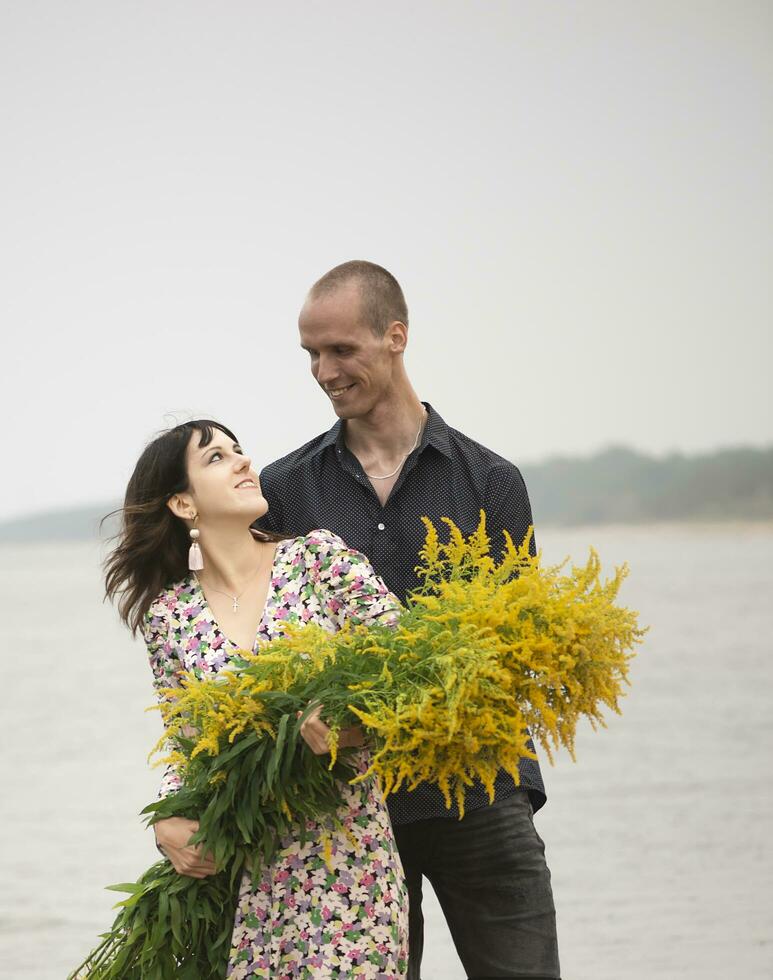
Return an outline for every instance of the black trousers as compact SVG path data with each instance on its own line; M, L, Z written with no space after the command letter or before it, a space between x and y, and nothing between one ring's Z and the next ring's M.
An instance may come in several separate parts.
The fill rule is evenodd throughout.
M393 828L407 879L410 907L410 946L408 980L419 980L424 940L424 922L421 908L423 876L430 881L445 915L458 954L470 979L501 978L540 980L560 980L560 974L553 897L543 843L534 826L532 809L526 790L518 789L513 795L484 808L469 812L461 821L451 818L433 818Z

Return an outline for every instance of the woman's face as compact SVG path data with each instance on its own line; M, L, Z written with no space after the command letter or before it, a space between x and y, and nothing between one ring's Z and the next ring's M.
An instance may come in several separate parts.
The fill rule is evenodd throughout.
M243 517L247 525L267 512L268 504L261 492L258 475L252 467L250 458L245 455L239 445L219 429L214 429L212 441L205 447L199 446L200 434L194 431L187 447L186 457L189 491L178 496L191 502L193 510L199 517L199 522L210 522L225 518Z

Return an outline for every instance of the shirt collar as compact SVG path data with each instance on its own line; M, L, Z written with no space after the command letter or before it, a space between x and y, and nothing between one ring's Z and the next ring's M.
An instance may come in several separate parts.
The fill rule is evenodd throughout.
M428 415L428 420L425 428L419 450L423 450L426 445L432 445L451 460L452 454L448 426L443 419L428 402L424 402Z
M314 455L324 451L328 446L337 445L340 449L343 445L343 427L342 420L339 419L333 426L324 436L314 451Z
M452 457L448 426L439 414L432 407L429 402L424 402L428 415L428 420L424 430L419 449L420 453L427 445L431 445L450 458ZM315 454L322 452L329 446L334 446L338 449L345 448L343 420L339 419L324 436L315 450Z

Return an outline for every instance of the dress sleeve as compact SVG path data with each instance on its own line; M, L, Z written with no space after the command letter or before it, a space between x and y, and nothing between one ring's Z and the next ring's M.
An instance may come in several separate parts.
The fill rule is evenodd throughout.
M164 700L162 689L180 686L179 673L182 669L170 639L170 611L163 601L157 600L147 611L143 620L142 632L147 647L150 664L153 675L153 683L159 703ZM163 774L158 796L162 798L177 790L181 784L181 780L174 768L168 764Z
M317 590L322 611L339 629L348 621L357 624L396 626L402 606L398 599L377 574L364 554L348 547L340 537L327 529L311 531L306 537L306 545L309 575Z

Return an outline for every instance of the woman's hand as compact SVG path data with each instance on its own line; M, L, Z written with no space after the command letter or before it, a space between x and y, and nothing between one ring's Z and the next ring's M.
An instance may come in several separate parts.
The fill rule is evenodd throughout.
M154 826L157 843L171 862L176 871L180 874L196 878L203 878L214 873L216 869L214 860L211 854L203 854L201 845L192 846L188 843L193 834L199 829L199 822L179 817L170 817L159 820Z
M329 738L331 730L321 719L322 704L319 704L305 719L301 727L301 735L315 754L319 755L328 754L330 750ZM340 748L361 746L366 741L362 726L356 725L339 730L338 747ZM299 718L301 712L297 712Z

